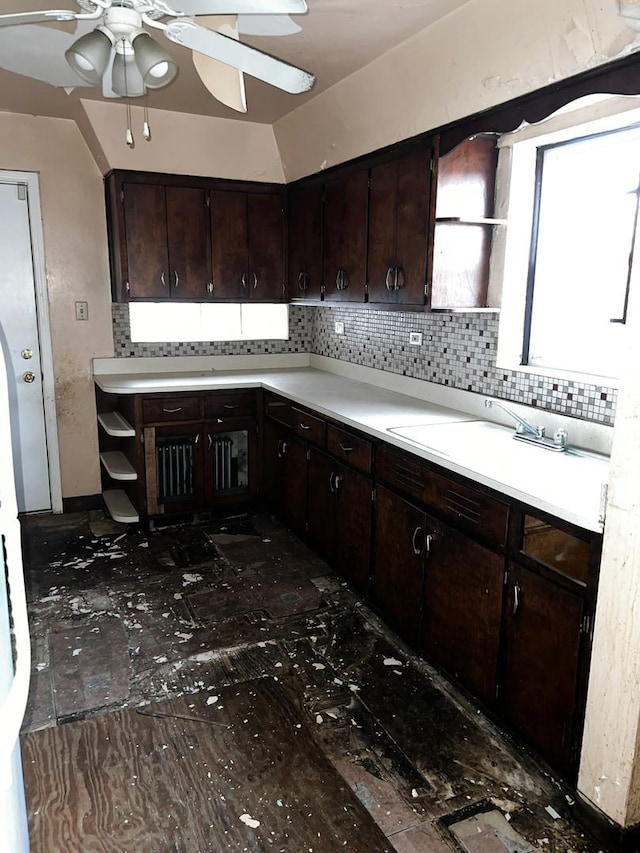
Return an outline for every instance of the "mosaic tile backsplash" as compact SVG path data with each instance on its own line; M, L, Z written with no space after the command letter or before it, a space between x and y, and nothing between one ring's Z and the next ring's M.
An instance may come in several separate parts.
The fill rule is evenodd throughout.
M551 378L498 368L496 362L499 314L493 312L442 314L428 314L321 306L290 305L290 340L284 341L142 344L135 344L130 341L128 305L113 304L115 356L124 357L195 355L225 355L308 352L390 372L524 404L608 425L614 422L617 391L613 388ZM423 333L422 346L409 346L410 331ZM344 322L344 334L335 334L336 321Z

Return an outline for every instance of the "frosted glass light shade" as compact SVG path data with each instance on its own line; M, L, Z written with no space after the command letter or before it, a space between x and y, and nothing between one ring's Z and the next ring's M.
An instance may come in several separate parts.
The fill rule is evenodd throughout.
M147 32L140 32L132 41L136 65L140 72L145 86L152 89L165 87L174 79L178 72L177 66L167 52L159 46Z
M107 35L99 30L95 29L79 38L65 53L65 58L72 69L83 79L94 85L99 85L103 75L108 65L113 45Z

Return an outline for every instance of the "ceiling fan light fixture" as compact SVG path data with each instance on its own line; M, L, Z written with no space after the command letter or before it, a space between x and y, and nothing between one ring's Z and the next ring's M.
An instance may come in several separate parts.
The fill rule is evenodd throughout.
M66 61L78 75L92 85L99 85L103 75L109 63L112 49L112 42L108 35L97 27L92 31L84 35L72 44L65 53Z
M130 54L116 52L113 62L111 76L111 88L115 96L130 98L140 97L145 94L145 85L141 74L133 58Z
M145 31L141 31L131 39L135 58L135 62L144 82L145 86L152 89L161 88L169 84L176 76L178 72L177 66L168 53Z

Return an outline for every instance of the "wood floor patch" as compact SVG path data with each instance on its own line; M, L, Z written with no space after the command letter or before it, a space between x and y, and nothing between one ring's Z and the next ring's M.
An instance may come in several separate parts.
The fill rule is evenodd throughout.
M128 642L120 619L113 617L103 617L88 623L65 627L54 626L50 639L51 667L56 717L62 718L126 701L129 695L130 671Z
M132 710L114 712L94 719L23 735L22 751L32 853L114 853L118 851L252 851L314 851L326 853L348 850L352 853L392 853L392 848L376 824L314 742L301 714L277 682L264 678L257 681L182 698L146 708L143 713Z

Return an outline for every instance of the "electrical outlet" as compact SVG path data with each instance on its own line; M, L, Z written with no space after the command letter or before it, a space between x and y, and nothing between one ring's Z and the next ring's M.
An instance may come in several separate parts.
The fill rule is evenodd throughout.
M409 345L418 345L416 346L422 345L422 341L423 337L422 333L418 332L410 332L409 341Z
M339 321L335 321L335 333L339 335L345 334L344 333L344 322Z
M88 302L84 301L75 301L75 312L76 320L88 320Z

